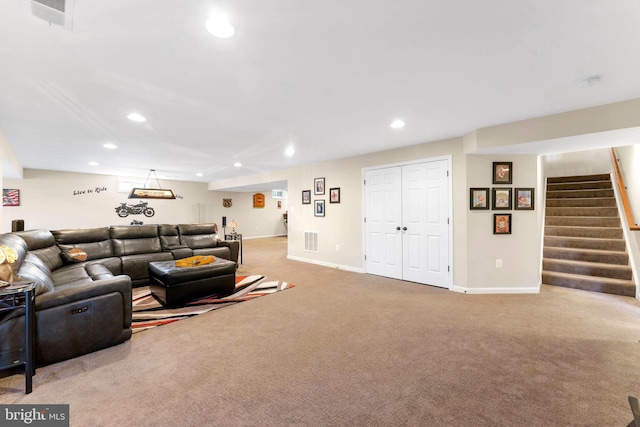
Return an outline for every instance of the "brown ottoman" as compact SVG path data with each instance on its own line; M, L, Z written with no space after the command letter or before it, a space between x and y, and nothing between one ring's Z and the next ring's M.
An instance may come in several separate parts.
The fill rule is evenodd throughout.
M214 262L206 265L191 267L176 267L176 261L149 262L150 290L164 305L174 307L180 305L197 298L213 294L224 296L232 294L235 289L236 262L216 258Z

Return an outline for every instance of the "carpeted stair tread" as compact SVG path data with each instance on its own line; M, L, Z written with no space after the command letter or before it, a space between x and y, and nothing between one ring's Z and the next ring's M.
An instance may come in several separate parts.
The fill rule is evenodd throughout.
M596 197L592 198L550 198L546 200L547 207L583 207L588 206L615 207L616 203L615 198L611 197Z
M589 174L591 175L572 176L550 177L546 181L549 183L575 182L577 180L585 182L590 181L605 181L610 179L610 176L607 174Z
M582 237L576 237L556 236L546 235L544 239L544 247L582 248L587 249L608 250L624 252L626 249L626 244L624 239L598 238Z
M614 197L614 193L612 189L595 189L589 190L583 189L581 190L568 190L564 191L560 190L552 191L554 190L548 190L546 196L547 199L564 198L574 198L607 197Z
M620 265L628 265L628 253L619 251L599 250L577 248L555 247L544 247L543 254L544 258L565 259L588 262L602 262L602 261Z
M543 258L543 270L580 275L588 275L626 280L632 280L632 271L629 265L623 265L594 262L586 262L562 259Z
M635 297L635 286L633 281L599 277L588 276L565 273L547 271L543 271L542 276L542 283L544 284L585 290Z
M616 217L618 213L617 207L586 206L588 207L546 207L547 215L552 216L578 216L601 217Z
M545 228L545 234L551 236L579 237L600 238L608 238L619 239L623 237L622 229L619 227L595 227L573 226L547 226Z
M603 181L593 181L589 182L577 182L555 183L548 183L547 187L549 191L554 191L565 190L569 191L576 190L604 190L612 188L611 182Z
M621 224L619 216L613 217L593 217L583 216L579 217L573 216L545 216L545 225L566 226L595 227L619 228Z

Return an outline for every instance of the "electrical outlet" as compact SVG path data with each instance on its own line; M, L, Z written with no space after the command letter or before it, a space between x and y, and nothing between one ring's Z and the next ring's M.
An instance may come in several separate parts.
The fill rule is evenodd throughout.
M503 266L503 260L501 259L496 259L496 268L502 268Z
M340 245L336 245L336 251L340 251Z

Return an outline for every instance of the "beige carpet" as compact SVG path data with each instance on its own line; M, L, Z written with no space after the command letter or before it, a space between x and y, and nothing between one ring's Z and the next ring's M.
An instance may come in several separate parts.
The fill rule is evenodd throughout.
M640 394L640 304L633 298L546 286L539 295L464 295L441 289L286 260L286 238L245 240L243 273L258 272L273 280L284 280L297 286L292 289L137 334L128 343L37 370L32 395L23 394L24 380L19 374L0 379L0 403L70 403L72 426L536 426L626 426L632 419L626 396Z

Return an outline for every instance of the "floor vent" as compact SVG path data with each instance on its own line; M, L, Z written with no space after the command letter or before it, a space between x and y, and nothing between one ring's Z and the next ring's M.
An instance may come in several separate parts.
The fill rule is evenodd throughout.
M304 233L304 237L305 241L304 250L308 252L318 252L318 244L319 236L318 232L306 231Z

